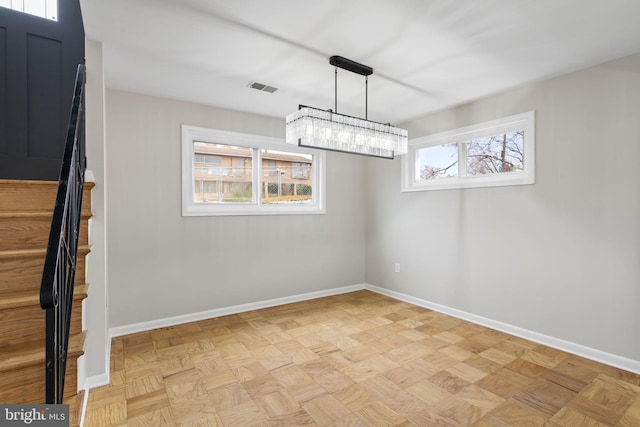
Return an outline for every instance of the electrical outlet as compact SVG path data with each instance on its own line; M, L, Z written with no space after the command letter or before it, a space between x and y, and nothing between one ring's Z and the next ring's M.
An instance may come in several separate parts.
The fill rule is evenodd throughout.
M395 273L400 273L400 263L397 263L396 261L394 269Z

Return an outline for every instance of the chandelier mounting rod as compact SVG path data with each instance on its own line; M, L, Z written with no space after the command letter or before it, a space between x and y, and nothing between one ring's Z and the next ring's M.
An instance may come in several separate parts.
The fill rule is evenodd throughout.
M334 87L334 110L337 114L337 69L341 68L360 75L365 76L365 120L368 120L368 76L373 73L373 68L368 66L340 56L334 55L329 58L329 63L335 66L335 75L334 79L335 83Z

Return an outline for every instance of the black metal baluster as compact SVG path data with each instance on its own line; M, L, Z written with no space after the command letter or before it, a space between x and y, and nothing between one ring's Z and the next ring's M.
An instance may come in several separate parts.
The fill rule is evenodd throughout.
M46 310L46 389L45 396L47 404L59 404L63 401L74 288L75 273L79 239L85 166L86 168L84 129L84 89L85 67L81 63L78 68L65 149L45 260L40 295L41 307Z

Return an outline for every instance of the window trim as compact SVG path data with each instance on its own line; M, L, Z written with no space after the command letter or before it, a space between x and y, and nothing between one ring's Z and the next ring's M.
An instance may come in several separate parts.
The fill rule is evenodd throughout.
M324 151L307 148L302 148L286 144L283 138L278 138L213 129L182 124L181 128L182 208L182 216L220 216L253 215L325 214L326 186L326 175L325 171L326 157ZM248 203L205 204L193 201L194 187L193 170L194 142L200 142L239 146L251 148L253 152L252 189L252 201ZM263 204L261 199L263 170L261 155L262 149L313 155L312 203L287 205L275 204Z
M486 187L535 184L535 110L519 114L418 138L409 141L408 153L401 159L401 191L405 192ZM466 144L469 140L524 130L524 167L523 171L484 175L472 175L464 176L466 164ZM420 149L457 142L459 165L457 177L429 180L419 180L420 169L418 153Z

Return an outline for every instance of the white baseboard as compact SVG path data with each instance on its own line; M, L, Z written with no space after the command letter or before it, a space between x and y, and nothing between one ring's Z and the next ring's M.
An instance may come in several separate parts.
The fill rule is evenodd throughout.
M86 413L87 405L89 398L89 394L91 389L99 387L110 384L110 372L105 373L93 376L87 377L84 382L84 388L85 396L81 413L79 427L83 427ZM107 341L109 341L107 356L107 366L110 366L110 346L111 338Z
M579 356L635 373L640 375L640 361L627 358L543 334L466 312L394 291L366 283L365 289L399 300L439 312L464 320L484 326L554 348Z
M104 373L98 375L87 377L84 383L84 390L87 391L91 389L110 384L110 378L109 373Z
M365 284L355 285L301 294L251 303L244 304L183 315L149 321L110 328L109 331L110 338L166 327L218 317L233 314L298 302L356 291L365 289Z
M81 411L79 423L79 427L83 427L85 419L87 406L89 398L89 394L90 390L88 388L83 392L85 392L82 409Z

